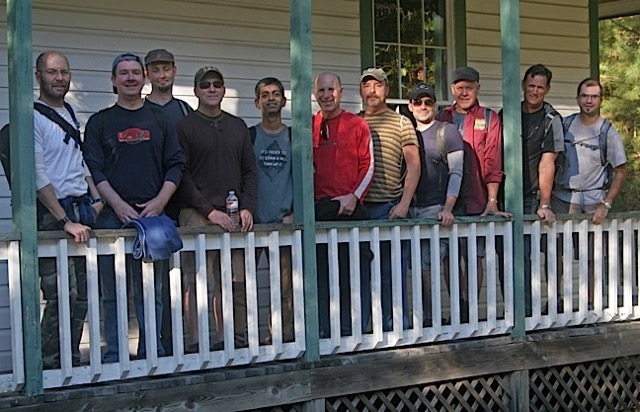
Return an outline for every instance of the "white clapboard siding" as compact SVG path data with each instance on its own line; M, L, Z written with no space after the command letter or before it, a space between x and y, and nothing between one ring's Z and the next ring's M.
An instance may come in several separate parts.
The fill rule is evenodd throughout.
M541 63L547 66L553 73L552 86L547 99L561 114L569 113L577 109L575 101L577 83L590 75L589 27L588 0L569 0L560 2L548 0L524 0L520 2L521 60L521 74L532 64ZM482 86L480 98L483 103L493 108L502 108L502 101L500 33L500 0L495 0L467 1L467 22L468 64L477 68L480 73Z

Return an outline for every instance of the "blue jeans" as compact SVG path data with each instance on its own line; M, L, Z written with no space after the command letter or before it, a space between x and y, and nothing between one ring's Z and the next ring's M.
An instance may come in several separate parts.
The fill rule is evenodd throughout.
M383 331L389 331L393 329L392 292L391 241L383 241L380 245L380 260L382 301ZM403 328L407 329L409 326L407 284L407 272L408 268L407 243L403 241L401 245L401 271L403 318ZM370 219L375 220L387 220L391 209L398 203L399 199L393 201L381 203L366 203L368 210Z
M104 332L107 349L103 361L107 363L119 362L119 347L117 335L118 328L114 256L102 255L98 258L99 275L101 286L104 315ZM137 358L142 359L146 358L145 331L145 319L143 307L142 269L141 262L133 259L132 255L126 254L126 272L131 277L133 284L134 301L139 328L139 340L137 352ZM157 356L165 356L165 351L160 340L160 333L162 322L163 305L162 300L162 273L169 270L169 260L154 262L154 286L157 340ZM117 229L121 227L122 223L110 207L106 207L96 221L95 229Z

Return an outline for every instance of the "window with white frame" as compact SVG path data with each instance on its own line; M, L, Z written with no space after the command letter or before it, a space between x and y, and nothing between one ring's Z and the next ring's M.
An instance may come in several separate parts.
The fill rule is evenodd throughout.
M435 86L438 100L446 99L448 93L447 74L447 49L446 0L372 0L374 13L374 66L383 68L387 74L390 88L390 99L407 100L411 86L419 82L425 82Z

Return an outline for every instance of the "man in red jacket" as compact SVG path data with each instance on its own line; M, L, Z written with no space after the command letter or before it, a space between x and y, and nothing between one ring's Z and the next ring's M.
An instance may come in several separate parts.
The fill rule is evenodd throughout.
M313 146L314 186L317 220L351 220L368 218L361 203L367 193L373 177L374 165L373 149L370 132L366 122L360 117L342 109L340 105L343 90L340 79L336 74L327 72L319 75L314 82L314 94L321 110L313 116ZM326 244L319 244L317 262L320 336L325 338L330 336L328 248ZM340 243L338 249L340 296L340 323L342 336L351 334L351 309L349 275L350 250L348 243ZM361 320L363 331L368 324L371 314L370 264L372 256L369 248L361 243L360 248L361 302Z
M461 67L454 70L451 91L456 103L441 111L438 120L450 122L456 125L465 142L473 150L465 151L465 172L463 177L465 193L458 200L456 215L494 215L509 216L509 214L499 211L497 200L499 187L503 177L502 164L502 130L500 118L496 112L480 105L477 98L480 88L478 71L471 67ZM460 271L460 305L461 321L468 321L468 304L469 298L467 269ZM477 247L477 266L478 294L482 286L484 274L482 263L485 254L484 239L479 239ZM466 260L466 250L461 243L461 257ZM464 196L464 202L459 200Z

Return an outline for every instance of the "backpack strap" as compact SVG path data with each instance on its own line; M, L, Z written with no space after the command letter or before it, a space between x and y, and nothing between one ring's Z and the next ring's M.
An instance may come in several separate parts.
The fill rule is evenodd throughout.
M559 113L553 109L551 105L545 102L544 105L545 114L544 123L544 134L545 138L552 125L553 120L558 116L559 116Z
M565 134L567 133L570 127L570 126L576 117L578 113L574 113L568 116L563 119L563 126Z
M76 124L76 128L72 125L61 116L52 108L43 104L38 102L34 102L34 109L47 118L62 128L65 133L64 143L68 145L69 140L73 139L76 147L82 148L82 141L78 127L79 125L77 120L70 105L65 102L65 108L71 114L72 118Z
M190 105L183 101L184 100L176 99L178 102L183 116L187 116L189 114L193 112L193 110Z
M256 138L257 130L256 132L256 127L255 125L248 128L249 131L252 147L255 143Z
M607 158L608 142L608 132L612 125L610 121L604 119L604 120L600 128L599 139L600 155L601 163L604 167L609 163Z
M485 108L485 126L487 131L491 130L490 129L490 125L491 117L492 110L490 108L486 107Z
M440 158L443 163L448 166L447 153L445 143L445 130L446 122L440 122L436 131L436 141L438 150L440 154Z

